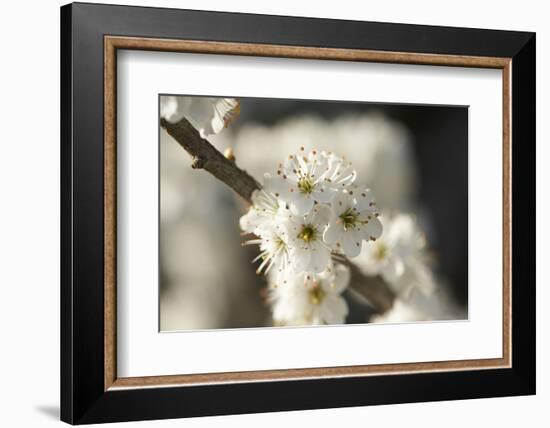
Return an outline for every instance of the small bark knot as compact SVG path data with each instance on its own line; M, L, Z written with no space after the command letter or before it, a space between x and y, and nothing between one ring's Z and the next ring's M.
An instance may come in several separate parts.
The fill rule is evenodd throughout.
M203 169L207 161L207 158L203 156L199 155L193 158L192 167L194 169Z

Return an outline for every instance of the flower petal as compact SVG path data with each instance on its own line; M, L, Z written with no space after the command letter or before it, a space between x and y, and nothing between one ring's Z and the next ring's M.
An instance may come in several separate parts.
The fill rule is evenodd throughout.
M351 276L350 269L342 264L339 264L334 267L334 279L331 284L333 285L332 290L336 293L341 293L346 289L349 284Z
M343 239L342 244L344 252L348 257L354 257L358 256L361 251L362 244L362 240L361 240L354 234L350 232L346 232Z
M192 100L187 117L194 127L198 129L202 138L206 138L207 136L219 133L228 123L227 119L233 115L233 110L238 108L239 104L237 100L229 98L194 97L190 100Z
M257 210L252 206L247 213L241 217L239 221L240 227L244 232L253 233L258 226L262 223L260 217L257 212Z
M333 199L331 204L336 215L340 215L346 211L350 208L352 208L352 199L348 193L338 192Z
M378 218L373 215L369 221L368 219L368 223L362 226L362 230L367 240L372 239L379 239L382 235L383 229L382 224Z
M315 190L312 194L313 198L318 202L323 203L327 203L331 202L335 195L335 192L331 191L327 189L322 188L318 190ZM322 186L321 182L315 186Z
M328 324L340 324L344 323L349 311L348 306L345 300L339 295L332 294L324 298L325 299L318 312L318 316L323 323Z
M311 272L316 273L321 272L325 270L329 262L330 258L330 251L320 243L312 246L310 259L309 264Z
M161 96L160 101L160 116L166 120L171 123L175 123L182 119L184 116L182 109L180 107L178 97L172 96Z
M359 211L372 210L374 209L375 205L374 195L370 189L365 189L361 191L359 190L354 193L357 207Z
M289 190L286 181L281 178L277 176L273 176L269 173L265 173L263 181L264 183L264 190L269 193L276 197L284 200L288 199L287 197Z
M334 221L333 221L329 223L328 227L324 233L323 240L328 244L333 244L339 240L341 240L341 237L344 232L344 227L340 224L338 224Z
M297 273L303 272L308 270L310 264L311 252L307 249L297 246L290 248L290 250L292 267L294 272Z
M299 194L292 197L289 201L289 207L292 213L296 215L304 215L310 212L314 205L314 201L311 197L304 195Z
M311 214L313 222L318 225L325 225L332 221L333 217L333 212L327 205L319 205L315 205Z
M405 270L405 266L401 258L394 256L390 256L384 265L381 273L384 279L391 284L397 284L400 278L403 274Z

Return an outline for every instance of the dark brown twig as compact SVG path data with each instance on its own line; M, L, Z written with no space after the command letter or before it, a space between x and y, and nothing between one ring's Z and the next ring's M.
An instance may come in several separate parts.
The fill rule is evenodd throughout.
M358 293L370 302L377 312L384 313L392 308L395 299L395 295L386 282L379 276L365 276L358 267L347 258L339 256L333 256L333 260L346 266L350 269L352 288Z
M245 171L237 167L235 162L229 160L225 157L211 144L200 136L199 132L185 119L175 123L171 123L161 118L161 127L165 129L193 158L192 167L196 169L204 169L213 175L232 189L243 198L250 203L251 198L253 191L261 187L256 180Z

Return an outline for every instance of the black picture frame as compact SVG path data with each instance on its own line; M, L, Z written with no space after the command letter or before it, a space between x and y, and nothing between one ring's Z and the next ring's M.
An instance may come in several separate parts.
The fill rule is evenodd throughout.
M75 3L61 7L61 420L77 424L338 407L535 394L535 101L535 33L243 14ZM512 211L512 368L477 370L355 377L117 390L104 390L104 181L104 97L104 35L127 36L357 49L435 54L502 57L512 58L512 207L520 207Z

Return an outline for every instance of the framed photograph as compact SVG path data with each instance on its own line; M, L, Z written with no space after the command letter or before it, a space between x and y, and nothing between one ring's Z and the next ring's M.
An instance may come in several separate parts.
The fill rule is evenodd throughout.
M535 37L533 33L75 3L61 7L61 420L75 424L535 394Z

